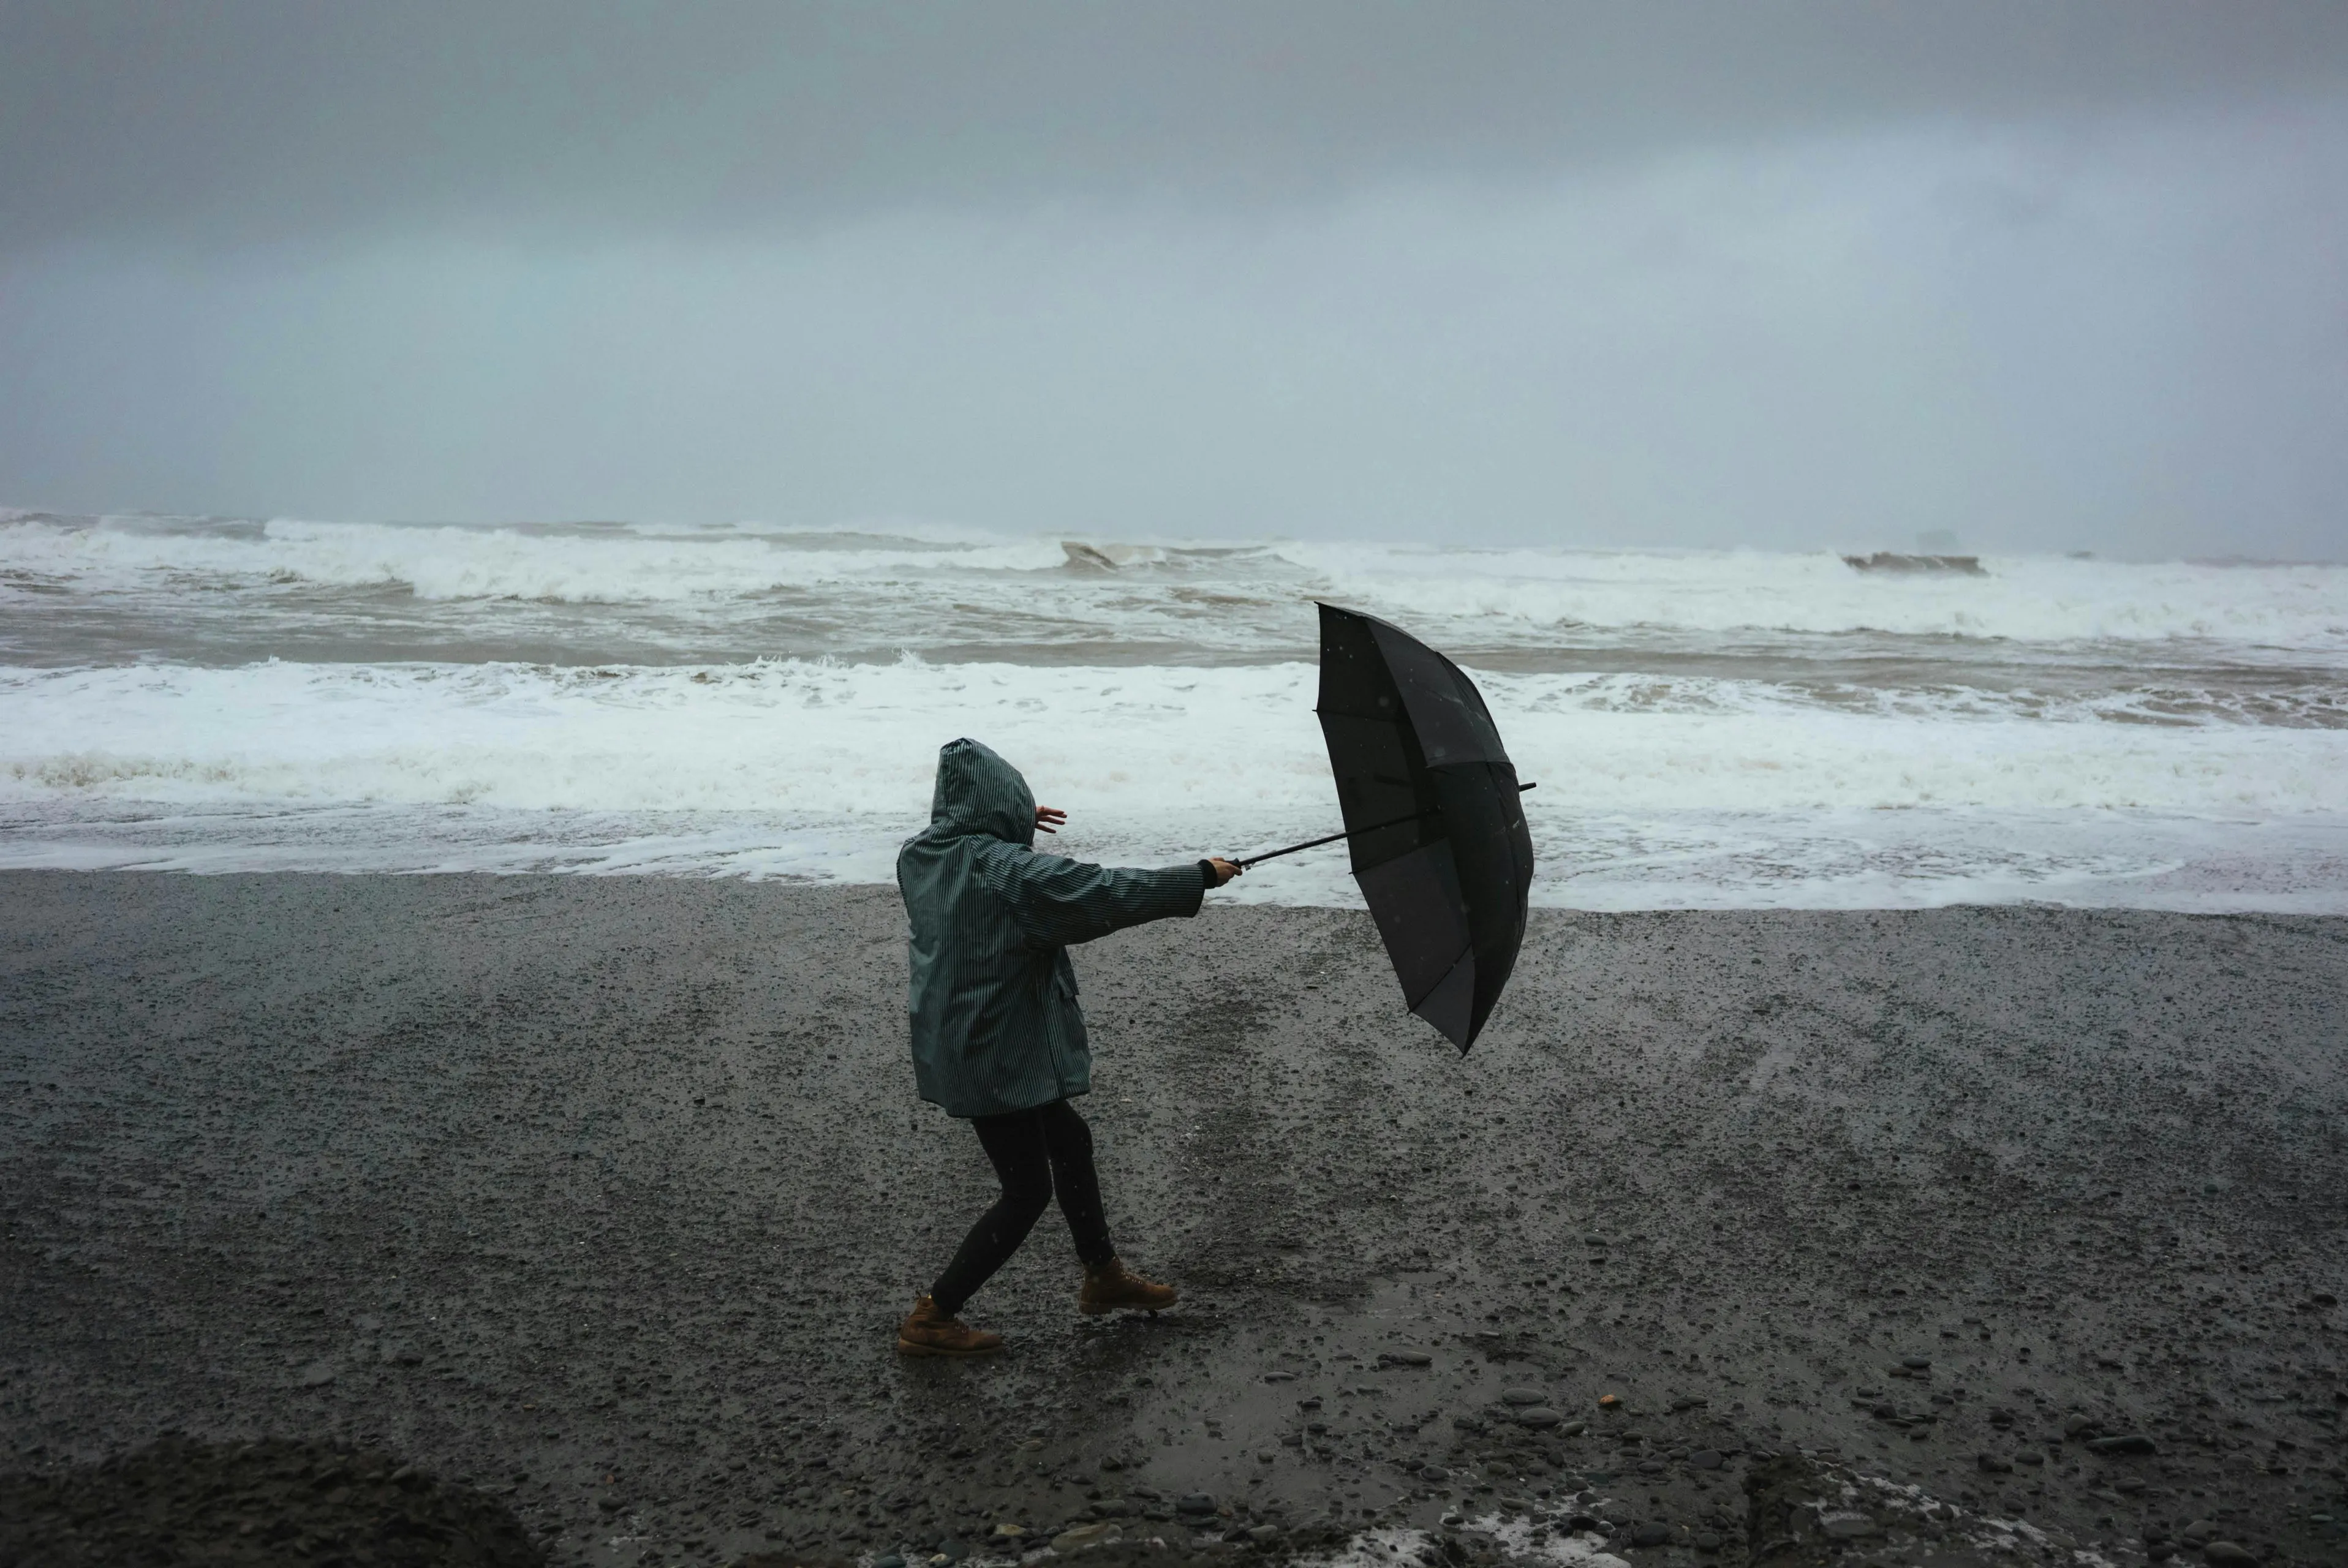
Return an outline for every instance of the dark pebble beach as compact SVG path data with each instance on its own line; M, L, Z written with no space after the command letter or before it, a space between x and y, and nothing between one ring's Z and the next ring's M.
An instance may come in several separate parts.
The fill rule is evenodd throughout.
M892 1329L992 1192L974 1138L915 1097L905 1051L903 920L892 890L681 879L0 874L0 1530L46 1530L44 1562L89 1561L26 1510L89 1466L246 1464L304 1443L362 1501L405 1466L409 1511L460 1522L478 1494L556 1564L1014 1557L1039 1549L1313 1559L1375 1531L1374 1559L1613 1556L1636 1563L2034 1561L2338 1563L2348 1559L2348 920L2002 907L1897 913L1535 913L1512 986L1467 1058L1407 1014L1365 914L1234 905L1116 935L1076 954L1097 1058L1090 1119L1120 1252L1185 1295L1161 1316L1079 1317L1076 1266L1056 1214L964 1314L1012 1343L987 1362L901 1361Z

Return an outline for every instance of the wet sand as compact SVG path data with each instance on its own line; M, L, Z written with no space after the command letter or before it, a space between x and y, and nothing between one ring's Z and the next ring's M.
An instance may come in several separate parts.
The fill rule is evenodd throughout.
M901 919L891 890L629 879L3 874L0 889L0 1464L33 1470L130 1448L161 1433L348 1439L498 1491L562 1563L718 1561L777 1542L871 1552L1111 1519L1178 1545L1258 1528L1277 1546L1375 1523L1489 1522L1569 1510L1668 1532L1642 1562L1745 1561L1743 1474L1760 1454L1804 1449L2126 1561L2199 1519L2286 1561L2341 1559L2343 1411L2348 921L2004 908L1896 913L1538 914L1510 994L1468 1059L1404 1013L1365 916L1234 907L1115 936L1077 954L1099 1062L1090 1117L1121 1250L1188 1294L1159 1318L1082 1319L1056 1215L966 1314L1014 1341L993 1363L901 1362L890 1331L990 1192L974 1139L914 1097L903 1047ZM2153 1454L2096 1452L2093 1435L2150 1437Z

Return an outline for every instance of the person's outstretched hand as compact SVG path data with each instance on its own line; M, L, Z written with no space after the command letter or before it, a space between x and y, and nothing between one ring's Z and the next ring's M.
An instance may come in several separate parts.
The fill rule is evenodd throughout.
M1219 857L1210 857L1207 862L1215 876L1214 885L1221 886L1243 873L1243 868L1236 862Z
M1067 815L1064 810L1039 805L1035 811L1035 825L1038 830L1046 833L1056 833L1058 826L1065 823Z

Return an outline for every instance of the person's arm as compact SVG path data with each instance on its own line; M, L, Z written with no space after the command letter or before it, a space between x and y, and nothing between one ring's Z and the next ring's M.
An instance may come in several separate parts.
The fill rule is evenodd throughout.
M1008 843L988 848L979 858L980 874L989 887L1006 901L1025 934L1042 946L1071 945L1093 940L1119 929L1163 918L1196 915L1208 888L1227 881L1239 871L1227 861L1206 861L1155 870L1103 867L1034 851Z

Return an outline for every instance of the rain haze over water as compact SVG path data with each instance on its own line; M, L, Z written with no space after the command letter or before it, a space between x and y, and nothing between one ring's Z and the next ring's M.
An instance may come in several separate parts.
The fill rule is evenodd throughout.
M406 7L15 5L0 17L0 864L614 871L885 879L945 738L985 738L1076 815L1063 848L1134 861L1241 851L1328 830L1335 810L1311 714L1315 598L1390 617L1474 670L1520 763L1549 903L1893 905L1982 899L2340 911L2348 892L2348 10L2331 5L1799 5ZM1341 853L1265 866L1241 897L1350 901ZM1844 552L1977 553L1980 574L1859 572Z

